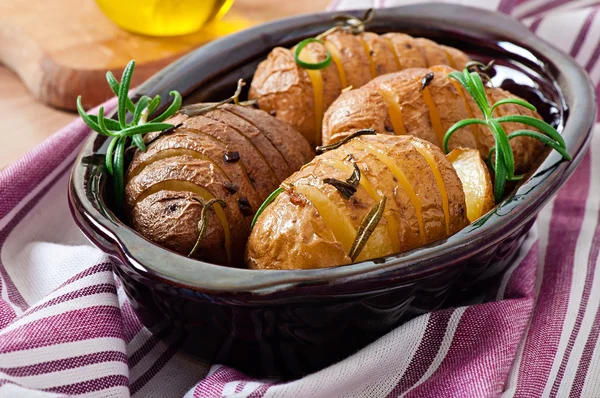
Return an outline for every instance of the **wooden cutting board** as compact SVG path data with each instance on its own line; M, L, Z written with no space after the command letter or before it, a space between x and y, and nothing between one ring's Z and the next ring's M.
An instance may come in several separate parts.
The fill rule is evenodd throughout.
M196 33L184 36L165 38L147 37L128 33L120 29L104 15L93 0L0 0L0 62L18 74L32 94L38 99L59 108L73 110L77 96L81 94L86 108L93 106L112 96L109 88L105 82L105 72L110 69L118 78L123 68L130 59L136 59L136 70L133 85L139 84L155 72L183 54L213 39L267 20L307 11L316 11L325 7L329 0L311 0L304 2L283 2L272 0L237 0L228 14L222 21L216 22Z

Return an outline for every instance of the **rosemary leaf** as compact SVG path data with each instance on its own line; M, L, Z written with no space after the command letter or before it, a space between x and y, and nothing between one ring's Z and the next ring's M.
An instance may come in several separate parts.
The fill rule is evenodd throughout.
M114 161L113 161L115 145L116 145L119 139L118 137L114 137L109 144L109 145L106 152L105 159L105 165L109 174L113 176L113 167Z
M118 131L120 130L120 126L118 122L119 121L113 120L115 119L104 118L104 123L107 128L108 129L114 131ZM98 116L94 115L88 115L90 114L86 115L94 122L98 124L99 123Z
M356 186L353 185L347 182L332 178L326 178L322 180L325 183L334 186L344 198L349 199L355 194L357 190Z
M160 103L161 102L161 98L160 95L156 95L152 100L148 106L149 112L150 117L152 114L156 109Z
M251 223L251 228L253 228L257 220L261 213L265 210L267 206L273 202L276 198L277 196L283 192L283 188L279 187L267 197L267 198L261 205L256 212L253 219Z
M98 114L98 125L103 134L109 136L114 136L115 134L107 129L105 122L104 113L104 108L102 105L99 109Z
M118 97L118 120L121 127L123 129L127 128L126 119L127 106L129 98L128 95L131 80L132 76L135 66L135 61L131 60L127 65L124 70L123 74L119 88Z
M241 78L238 81L236 90L232 96L222 101L215 103L204 103L187 106L181 109L180 113L189 116L196 116L205 114L223 105L228 103L233 102L241 106L247 106L252 105L257 102L253 100L243 102L239 102L239 96L241 93L242 87L246 84Z
M448 144L449 140L454 133L464 127L469 125L476 124L480 124L487 125L487 123L480 119L465 119L458 122L451 126L445 134L443 141L443 148L446 154L449 152Z
M123 206L124 198L124 158L126 142L126 138L120 137L116 138L117 142L115 150L113 165L113 183L115 199L116 204L119 209Z
M111 89L115 96L119 96L119 90L120 84L113 74L112 72L108 71L106 74L106 79ZM135 106L133 102L130 98L127 98L127 109L132 113L134 112Z
M324 146L320 146L316 147L316 153L319 154L323 153L327 151L335 149L341 146L351 140L357 137L364 135L373 135L377 134L374 129L362 129L353 133L339 141L333 144L328 145Z
M346 181L348 183L355 187L357 187L360 181L361 177L361 173L360 169L354 160L351 160L352 164L353 164L354 170L352 174Z
M146 124L135 126L128 127L119 132L119 136L123 137L130 136L137 134L144 134L146 133L160 131L168 129L174 125L166 123L156 123L152 122Z
M495 109L499 106L507 104L514 104L522 106L532 111L537 111L536 107L529 103L523 100L516 98L506 98L496 102L491 108L492 113L493 113Z
M173 97L173 101L169 107L159 116L152 120L151 119L151 123L155 123L162 122L172 116L180 109L182 102L182 98L178 91L172 91L168 94Z
M357 230L357 235L349 252L349 256L352 260L354 262L359 255L382 218L385 209L386 201L386 196L382 196L381 200L371 208L369 212L362 221L358 231Z
M139 122L142 115L142 111L146 109L148 107L151 100L149 96L143 95L138 101L138 102L135 107L133 114L133 118L131 124L132 126L138 125Z

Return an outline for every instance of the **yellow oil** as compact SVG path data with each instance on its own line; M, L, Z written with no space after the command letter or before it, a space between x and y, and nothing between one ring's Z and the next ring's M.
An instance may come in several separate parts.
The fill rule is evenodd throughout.
M96 0L103 12L120 27L128 31L141 34L155 36L174 36L192 33L200 29L209 21L219 19L228 11L234 0Z

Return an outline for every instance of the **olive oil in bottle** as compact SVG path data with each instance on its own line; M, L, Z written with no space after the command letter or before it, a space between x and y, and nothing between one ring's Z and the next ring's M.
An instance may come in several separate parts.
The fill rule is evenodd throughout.
M128 31L141 34L155 36L174 36L192 33L198 30L211 20L221 18L232 5L233 0L96 0L102 11L118 25Z

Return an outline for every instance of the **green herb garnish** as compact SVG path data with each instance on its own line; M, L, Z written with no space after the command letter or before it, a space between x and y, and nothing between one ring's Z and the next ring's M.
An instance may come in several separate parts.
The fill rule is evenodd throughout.
M362 19L353 16L348 14L339 14L333 17L337 23L334 27L320 34L315 38L308 38L302 41L298 44L294 53L294 57L296 64L305 69L314 70L318 70L323 69L330 65L332 57L328 50L325 48L326 57L323 61L314 63L302 61L299 57L303 48L310 43L317 42L324 45L323 37L335 32L344 30L356 35L365 31L366 24L371 21L374 16L374 9L368 9L365 13Z
M357 137L364 135L377 135L376 131L373 129L361 129L345 137L341 140L335 143L329 145L323 146L316 146L316 154L321 154L327 151L335 149L343 145L349 141Z
M327 178L323 179L324 183L334 186L344 198L349 199L355 194L360 181L361 175L360 169L357 164L353 161L352 163L354 167L353 173L349 178L344 181L332 178Z
M564 140L555 128L543 121L530 116L520 115L505 116L496 118L492 114L498 106L505 104L515 104L536 111L535 107L526 101L515 98L508 98L501 100L490 106L481 77L477 72L471 72L466 68L461 72L451 72L448 77L455 79L461 83L472 97L484 116L484 119L477 119L473 118L460 121L455 124L446 132L443 142L443 149L448 153L448 141L455 132L468 125L479 124L487 126L493 134L496 144L490 151L488 162L494 174L494 195L496 203L501 201L504 193L506 181L519 181L523 175L515 175L515 164L510 139L520 136L526 136L538 139L559 152L564 158L570 161L571 157L567 151ZM508 122L521 123L539 129L543 134L530 130L520 130L507 135L501 124Z
M102 135L112 137L105 155L105 165L108 172L112 177L116 206L121 207L124 200L124 184L125 152L129 138L133 145L143 151L147 150L142 135L152 132L162 131L173 127L173 125L163 122L178 111L182 102L182 96L176 91L172 91L168 94L174 97L173 102L163 113L152 119L151 115L160 105L161 97L157 95L153 98L142 96L135 104L128 96L131 80L136 62L132 60L125 67L120 84L111 72L107 72L106 77L107 81L118 100L117 114L119 120L106 119L104 115L104 107L100 107L97 116L87 114L82 105L81 96L77 97L77 109L79 114L88 127ZM127 115L128 111L132 115L131 121L127 123Z
M267 206L275 200L277 196L283 192L283 188L279 187L267 197L267 198L261 205L255 214L253 219L251 223L251 228L253 228L259 216L264 210Z
M382 218L385 208L387 198L383 195L379 202L374 205L363 219L359 228L357 235L349 252L349 256L352 260L354 262L359 255Z
M318 70L323 69L330 65L332 58L331 54L326 49L326 57L323 61L315 63L305 62L300 59L300 54L302 50L307 45L311 43L316 42L324 45L323 41L316 38L308 38L303 40L298 44L294 53L294 58L296 63L301 67L305 69L314 70Z

